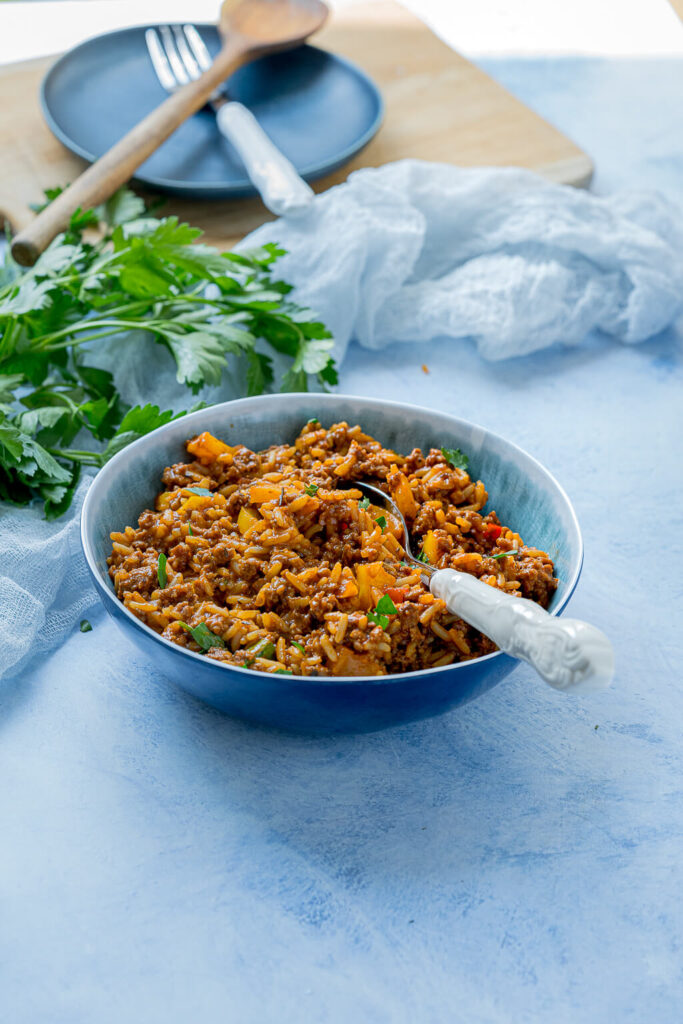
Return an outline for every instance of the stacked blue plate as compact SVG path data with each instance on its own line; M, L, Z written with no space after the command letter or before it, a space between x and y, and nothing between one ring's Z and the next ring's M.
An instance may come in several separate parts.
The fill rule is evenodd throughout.
M377 87L358 67L340 57L306 44L292 51L267 56L237 71L224 86L229 97L249 107L273 141L306 179L315 180L342 166L370 141L382 123L383 103ZM110 33L88 40L67 53L52 66L42 84L41 101L48 126L66 147L88 161L93 162L166 97L153 68L145 45L145 25ZM156 190L180 196L216 199L256 194L236 153L218 131L213 113L204 109L186 122L138 169L136 180ZM199 24L198 28L212 56L221 48L216 26Z

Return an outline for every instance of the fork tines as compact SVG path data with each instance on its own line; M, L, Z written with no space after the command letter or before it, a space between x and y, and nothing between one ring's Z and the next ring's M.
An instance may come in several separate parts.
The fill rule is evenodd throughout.
M154 69L163 88L170 92L192 80L196 79L212 65L212 58L198 30L193 24L181 25L164 25L146 30L145 37L148 50Z

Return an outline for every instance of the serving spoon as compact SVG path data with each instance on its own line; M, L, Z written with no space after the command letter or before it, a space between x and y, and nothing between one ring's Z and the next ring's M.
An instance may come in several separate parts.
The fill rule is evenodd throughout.
M108 198L131 177L134 171L189 117L202 108L213 92L238 68L266 54L298 46L323 25L329 11L322 0L224 0L220 10L219 29L223 45L210 67L197 78L178 89L126 134L108 151L87 169L22 231L14 238L11 248L14 259L23 266L32 266L55 236L67 228L71 215L78 209L90 209Z
M530 664L547 684L558 690L585 693L601 690L611 683L614 672L614 651L608 638L593 625L577 619L557 619L532 600L515 597L487 584L470 574L452 569L437 569L417 559L410 550L410 537L405 520L396 503L380 489L363 481L348 481L344 486L361 490L375 506L390 512L400 522L403 532L402 542L407 561L420 570L422 580L434 596L443 600L449 610L493 640L501 651Z

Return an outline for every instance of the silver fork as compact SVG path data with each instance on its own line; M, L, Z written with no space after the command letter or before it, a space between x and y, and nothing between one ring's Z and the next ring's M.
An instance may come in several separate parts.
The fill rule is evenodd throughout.
M300 176L290 161L276 147L251 112L242 104L230 100L220 91L215 91L208 101L216 116L218 130L232 145L240 157L250 179L260 194L265 205L278 216L297 216L310 207L314 194L311 188ZM166 91L171 92L199 77L212 63L207 47L195 26L165 25L147 30L145 36L148 52L160 83Z

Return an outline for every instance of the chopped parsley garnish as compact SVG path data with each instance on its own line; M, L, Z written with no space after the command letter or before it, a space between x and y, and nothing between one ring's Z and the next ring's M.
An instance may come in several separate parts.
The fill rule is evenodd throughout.
M276 670L273 674L287 674L291 675L294 673L290 670L288 670L280 668Z
M318 418L316 417L312 417L307 421L307 425L310 425L315 424L320 422Z
M397 614L398 610L392 599L386 594L381 597L373 611L366 612L368 619L373 623L378 625L385 631L389 623L389 616Z
M251 658L249 659L243 663L241 667L249 669L253 663L255 659Z
M443 456L452 468L460 469L466 471L468 470L469 461L468 456L463 453L460 449L454 449L442 447L441 452Z
M210 490L205 488L199 487L187 487L183 489L192 493L196 495L203 496L210 496L214 493Z
M425 564L431 564L423 549L416 557L416 560Z
M304 646L300 643L296 641L292 640L291 645L298 649L303 655L305 651L305 650Z
M380 527L382 533L384 533L386 529L387 525L387 521L385 516L381 515L374 520Z
M368 496L365 496L359 503L359 508L364 509L362 510L367 510L370 504L370 500Z
M203 651L207 651L214 647L224 648L226 646L222 638L213 633L204 622L195 627L191 627L179 620L179 625L188 632Z
M503 552L498 553L494 555L488 556L494 559L501 559L510 556L519 557L519 550L515 548L511 550Z
M319 489L319 485L312 483L305 486L304 491L308 496L313 496L317 493Z
M167 585L167 557L164 553L160 553L158 557L157 576L160 589L165 589Z
M252 648L251 651L253 658L259 657L267 659L272 659L272 657L275 652L275 645L270 641L266 641L261 647L256 649Z
M189 523L188 525L188 535L190 536L194 536L191 525Z
M377 603L376 610L378 612L392 615L397 614L398 610L392 599L388 594L384 594Z
M91 623L87 619L83 619L80 623L80 633L86 633L93 630Z

